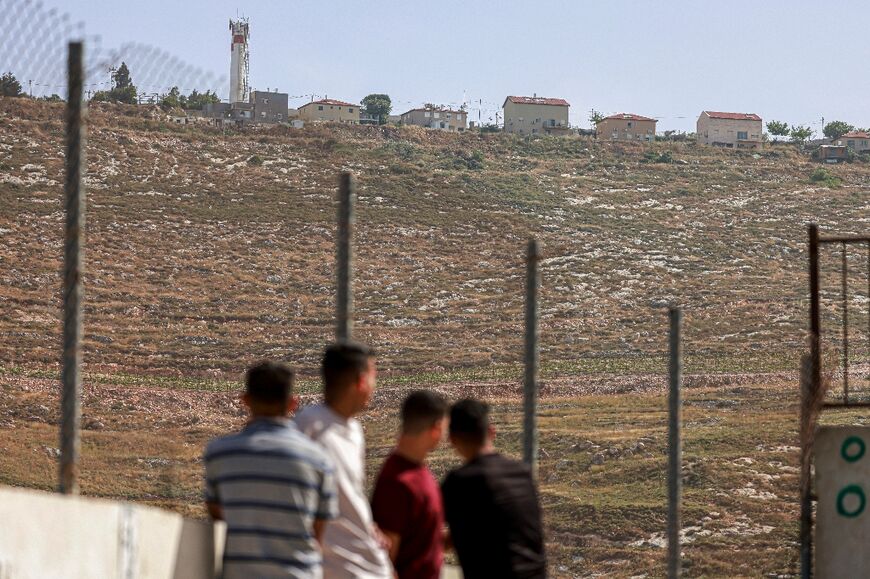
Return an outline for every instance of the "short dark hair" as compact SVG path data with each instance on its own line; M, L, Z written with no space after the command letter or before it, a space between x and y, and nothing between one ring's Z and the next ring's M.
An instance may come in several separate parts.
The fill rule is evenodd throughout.
M375 356L374 350L366 345L351 341L343 341L332 344L326 348L322 359L321 370L324 383L324 393L326 397L330 398L341 391L349 381L356 378L367 370L369 361Z
M246 392L252 401L268 404L286 403L292 395L294 379L294 373L288 366L282 363L267 361L263 361L249 367L246 373Z
M485 442L489 426L489 416L490 408L487 403L473 398L466 398L457 402L451 406L449 431L450 435L477 444L481 444Z
M418 434L430 428L437 422L445 417L448 411L448 404L445 398L439 393L429 390L418 390L410 393L405 399L401 408L402 432L408 434Z

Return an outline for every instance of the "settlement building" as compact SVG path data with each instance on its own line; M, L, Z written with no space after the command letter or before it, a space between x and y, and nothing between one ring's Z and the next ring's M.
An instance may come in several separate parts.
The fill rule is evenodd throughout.
M466 129L467 114L465 111L457 110L444 109L436 107L425 107L410 110L402 114L400 119L403 124L420 126L428 128L456 132L460 132Z
M859 131L853 131L843 135L837 140L836 144L845 146L857 152L861 152L870 151L870 133Z
M277 123L286 122L288 117L288 94L275 92L251 91L250 101L253 106L253 116L255 122L264 123Z
M596 123L596 136L601 139L616 140L637 140L651 142L655 139L656 126L657 120L634 114L620 113L607 117Z
M323 122L335 122L355 124L359 124L360 120L360 110L358 105L333 99L324 99L307 103L298 109L298 113L299 119L306 121Z
M708 111L703 111L698 119L696 129L698 143L702 144L732 148L762 148L762 119L758 115L749 113L735 113Z
M522 135L541 134L565 134L571 131L568 118L570 104L566 100L558 98L551 98L508 96L503 103L504 123L504 132Z

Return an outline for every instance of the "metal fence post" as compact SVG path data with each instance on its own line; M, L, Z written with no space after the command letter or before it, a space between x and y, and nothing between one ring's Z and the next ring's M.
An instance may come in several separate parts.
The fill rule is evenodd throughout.
M812 419L812 403L816 398L821 379L820 309L819 250L819 233L817 224L809 224L808 232L809 274L810 296L810 353L808 378L802 386L801 415L801 430L803 434L801 442L800 527L800 548L801 578L808 579L812 576L813 555L812 550L812 532L813 522L811 484L811 462L809 424Z
M539 351L538 298L540 283L540 274L538 266L540 258L539 244L534 238L528 241L526 267L527 265L525 311L525 355L523 444L524 460L536 475L538 462L538 440L536 418L538 393Z
M669 341L669 424L668 507L667 531L668 541L668 567L667 576L671 579L678 577L681 573L681 550L680 545L682 480L681 475L681 398L682 362L681 327L682 314L680 309L671 307L669 311L670 328Z
M353 322L353 308L351 282L352 278L352 266L353 254L351 244L354 219L354 207L355 189L352 174L348 172L343 172L340 177L339 192L338 225L336 241L337 270L336 313L336 340L347 340L351 338Z
M66 160L65 202L66 212L65 245L63 276L63 332L61 421L60 441L59 491L65 494L78 494L78 462L80 447L81 342L82 330L81 310L82 286L82 252L84 228L85 194L82 177L85 172L84 146L83 59L83 43L72 41L69 45L68 66L68 97L66 111Z

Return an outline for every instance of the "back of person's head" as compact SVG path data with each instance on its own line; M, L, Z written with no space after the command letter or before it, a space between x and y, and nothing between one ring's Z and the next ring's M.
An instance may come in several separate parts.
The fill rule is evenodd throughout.
M343 341L328 346L323 356L321 368L324 385L324 395L327 400L332 399L339 395L361 375L365 373L369 366L369 361L374 358L375 354L373 349L363 344L351 341Z
M457 402L451 406L449 432L450 436L477 445L483 445L486 440L489 429L489 416L490 408L488 404L482 401L470 398L466 398Z
M430 429L447 415L448 409L448 404L445 398L437 392L426 390L418 390L409 394L404 400L401 411L402 427L403 434L416 435Z
M294 373L287 365L275 362L264 361L251 366L246 373L246 394L252 402L265 405L286 405L292 395L294 379Z

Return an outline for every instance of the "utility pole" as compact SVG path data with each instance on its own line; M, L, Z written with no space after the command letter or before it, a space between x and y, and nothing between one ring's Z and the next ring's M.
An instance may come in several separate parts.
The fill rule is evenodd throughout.
M31 78L29 81L28 79L29 89L29 93L31 100L33 97L32 84L33 82Z

